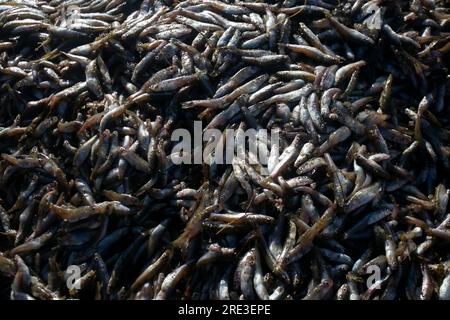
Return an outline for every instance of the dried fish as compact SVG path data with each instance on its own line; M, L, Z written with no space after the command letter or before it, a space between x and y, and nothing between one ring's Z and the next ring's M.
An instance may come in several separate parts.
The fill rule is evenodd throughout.
M335 299L340 300L379 299L450 299L450 223L449 202L450 192L449 27L448 9L444 1L291 1L184 0L0 1L0 283L0 299L115 299Z

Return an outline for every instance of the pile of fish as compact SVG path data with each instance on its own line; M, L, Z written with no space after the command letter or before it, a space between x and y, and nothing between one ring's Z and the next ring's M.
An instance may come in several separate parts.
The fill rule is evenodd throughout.
M450 299L450 217L448 203L450 192L450 79L449 75L450 11L444 0L288 0L273 1L185 0L25 0L0 2L0 299L345 299ZM246 161L256 156L247 147L229 163L177 164L172 161L173 130L184 129L194 135L196 121L201 121L204 129L253 129L279 133L279 144L257 142L268 158L266 174L262 164ZM213 138L203 142L203 150L212 150Z

